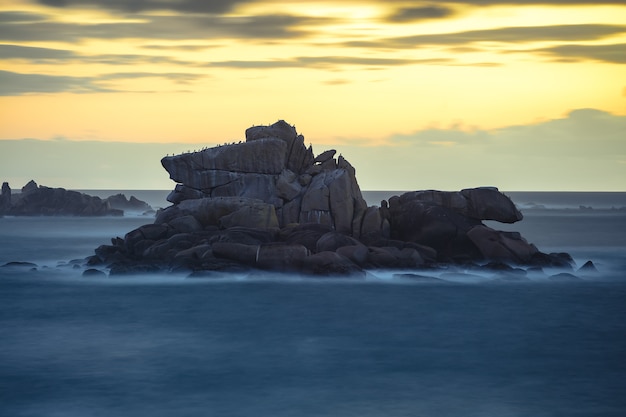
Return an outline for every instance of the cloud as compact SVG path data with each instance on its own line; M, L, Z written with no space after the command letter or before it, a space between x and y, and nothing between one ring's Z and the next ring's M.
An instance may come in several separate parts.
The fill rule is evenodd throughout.
M128 92L126 90L108 87L107 81L123 79L150 78L156 77L170 80L178 84L188 84L205 76L203 75L188 73L164 73L142 72L112 73L89 77L58 76L54 75L19 73L0 70L0 96L13 96L29 94L42 94L64 92L81 94L94 93ZM152 92L150 91L136 91L132 92Z
M620 44L594 45L569 44L536 50L536 52L545 54L555 58L556 60L570 62L574 61L591 60L613 63L622 64L626 64L626 44Z
M96 80L100 81L122 79L152 78L162 78L170 80L180 84L188 84L192 82L206 77L206 75L190 73L174 73L170 72L166 73L144 72L126 72L124 73L112 73L98 76Z
M233 0L185 0L173 1L151 0L130 1L126 0L92 0L88 2L81 0L38 0L38 3L48 6L62 8L96 8L125 13L152 12L157 11L170 11L182 13L222 13L231 10L238 5L244 3L248 3L251 1Z
M36 74L27 74L4 71L0 70L0 96L8 96L21 95L31 93L54 93L61 92L84 93L110 92L114 91L98 85L93 78L86 77L59 76Z
M420 21L422 20L447 18L456 13L451 9L446 7L431 5L426 6L413 7L405 8L396 9L393 14L389 15L386 19L390 22L400 23Z
M72 51L68 50L47 48L15 45L5 44L0 44L0 59L23 59L35 62L46 61L52 61L76 59L79 56Z
M54 21L52 16L41 15L35 20L23 21L23 17L19 16L14 13L0 12L0 20L8 23L0 26L0 40L9 41L48 41L75 42L86 39L126 39L131 38L157 40L203 40L221 38L252 40L285 39L296 39L308 36L312 33L302 27L320 26L337 20L332 17L324 18L283 14L273 14L242 16L229 16L197 14L162 16L164 15L134 15L132 20L107 23L78 23Z
M596 109L577 109L568 113L566 117L533 124L509 126L494 130L463 130L458 128L422 130L411 134L395 135L389 138L389 145L396 146L426 148L443 143L458 149L480 148L493 154L507 154L513 152L519 156L525 155L548 154L555 158L566 156L590 157L595 156L609 156L617 154L626 155L626 116L615 115Z
M421 64L446 64L452 61L445 59L405 59L383 58L375 58L343 56L302 56L289 59L266 60L252 61L239 60L225 61L216 61L203 65L211 67L220 67L246 69L271 68L312 68L325 69L334 68L347 65L373 67L378 67L399 66Z
M467 131L457 128L420 130L410 134L392 135L384 145L335 147L357 168L357 176L362 189L381 189L410 190L430 188L451 190L482 185L494 185L506 190L568 190L625 191L626 165L619 162L626 160L626 116L612 114L594 109L578 109L561 118L528 125L508 126L495 130L478 130Z
M614 35L626 33L626 25L581 24L574 25L527 26L519 27L509 27L438 34L418 35L377 39L377 40L343 42L342 45L353 47L400 49L413 48L425 45L465 45L480 42L520 43L543 41L585 41L602 39Z

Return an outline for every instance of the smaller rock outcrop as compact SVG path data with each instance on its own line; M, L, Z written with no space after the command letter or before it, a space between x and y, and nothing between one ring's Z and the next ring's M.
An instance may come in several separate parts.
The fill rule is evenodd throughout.
M151 206L145 202L138 199L134 196L130 196L128 199L125 194L118 193L118 194L113 195L106 198L105 201L110 205L112 209L116 209L126 211L132 211L145 213L153 210Z
M65 215L68 216L118 216L123 215L123 211L112 208L108 202L100 198L75 191L67 190L63 188L54 188L43 186L38 186L36 182L31 180L22 188L21 193L12 196L10 206L4 210L4 214L19 216Z
M53 188L39 185L32 179L21 189L21 193L12 194L8 182L3 183L0 199L0 215L27 216L120 216L124 214L124 210L137 211L144 213L149 213L153 210L149 205L133 196L128 200L124 194L113 195L105 199L83 193L62 188Z

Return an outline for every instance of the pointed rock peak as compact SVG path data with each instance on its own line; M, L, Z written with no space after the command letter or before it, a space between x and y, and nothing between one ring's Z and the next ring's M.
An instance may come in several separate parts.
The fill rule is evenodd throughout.
M34 180L30 180L23 188L22 186L22 193L27 193L38 189L38 185L37 184Z

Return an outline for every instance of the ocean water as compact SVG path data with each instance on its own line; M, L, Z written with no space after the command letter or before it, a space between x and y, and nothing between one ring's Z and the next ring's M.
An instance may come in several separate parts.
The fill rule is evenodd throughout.
M568 416L626 416L626 210L626 193L508 193L523 211L526 219L514 225L489 224L501 229L516 230L544 251L569 251L579 265L592 259L599 272L585 274L573 271L580 280L554 281L539 273L522 282L461 271L429 272L441 280L427 283L394 277L390 271L375 271L365 280L313 279L291 276L237 274L220 280L193 279L180 275L154 275L108 278L82 278L78 260L92 254L94 248L152 219L135 215L121 218L0 218L0 266L11 261L33 262L34 266L0 267L0 416L437 416L485 417ZM166 206L165 192L126 192L157 206ZM365 193L368 203L374 204L394 193Z

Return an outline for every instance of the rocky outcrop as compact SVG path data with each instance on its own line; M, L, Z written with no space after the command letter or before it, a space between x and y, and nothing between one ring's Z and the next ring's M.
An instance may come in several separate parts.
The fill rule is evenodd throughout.
M311 147L305 148L304 137L296 132L295 128L282 121L269 126L256 126L245 130L246 141L163 158L161 162L173 181L178 183L167 199L175 205L164 211L175 211L180 204L190 200L195 200L237 197L258 200L273 207L280 228L292 223L316 223L325 224L348 234L360 235L362 218L367 206L357 183L354 168L341 156L334 158L335 151L322 153L315 159Z
M43 186L39 186L32 180L22 188L21 193L12 196L11 203L7 210L5 209L4 214L19 216L64 215L67 216L102 216L109 215L118 216L123 215L123 210L113 209L108 202L100 198L75 191L67 190L63 188L54 188Z
M12 196L12 192L8 182L4 182L2 185L0 197L0 215L5 212L9 210L11 206Z
M83 193L62 188L53 188L39 185L32 179L21 189L21 193L12 195L8 182L3 184L0 200L0 214L19 216L120 216L124 214L124 210L134 210L148 213L152 209L148 204L133 197L127 199L122 193L103 199Z
M296 271L308 274L364 276L364 270L376 268L399 268L408 269L431 268L442 264L568 266L567 254L544 254L516 233L498 231L483 225L484 219L512 223L522 219L522 215L509 198L492 187L471 188L455 192L430 190L409 192L382 202L380 206L367 207L356 179L356 171L346 159L331 149L315 156L311 147L304 146L304 137L283 120L268 126L255 126L245 130L246 141L163 158L162 165L177 184L167 199L174 204L158 212L154 223L142 226L98 248L89 263L109 266L111 274L160 270L189 271L195 276L204 271L231 271L249 267L277 271Z
M104 200L112 207L110 208L126 211L132 211L144 213L149 212L153 210L151 206L145 202L140 200L133 196L127 199L126 195L120 193L108 197Z

